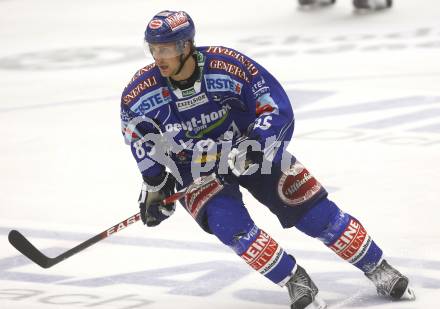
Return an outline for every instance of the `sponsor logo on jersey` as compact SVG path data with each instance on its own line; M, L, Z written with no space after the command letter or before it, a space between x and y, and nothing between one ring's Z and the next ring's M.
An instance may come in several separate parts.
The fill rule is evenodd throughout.
M258 98L260 96L264 94L269 93L270 90L265 81L263 77L261 75L261 79L253 82L252 87L252 92L254 96L254 98Z
M162 106L171 102L172 100L169 91L167 87L162 87L150 92L149 92L140 98L130 109L137 114L144 114L152 111Z
M152 29L159 29L162 25L163 24L162 20L157 19L153 19L149 24L149 28Z
M127 122L131 119L130 115L128 111L124 109L121 109L120 114L121 121L126 122Z
M209 68L213 69L217 69L225 71L249 83L249 79L244 71L239 67L235 65L225 61L216 59L214 59L209 62Z
M230 56L236 59L244 65L252 76L255 76L259 71L257 67L255 65L250 59L236 51L223 47L216 46L212 46L207 49L207 53L220 54Z
M151 76L146 79L139 82L129 93L124 96L122 100L124 104L129 104L135 100L142 92L156 85L157 85L157 81L155 77L156 76Z
M252 242L248 248L241 256L246 262L250 266L264 275L270 272L280 261L284 251L278 244L278 243L262 230L260 232L254 242Z
M207 74L204 76L206 87L208 92L232 92L239 95L241 94L243 84L233 79L228 75L218 74Z
M182 90L182 96L184 97L188 97L196 94L196 89L195 91L194 87L193 87L186 89Z
M203 113L196 117L192 117L190 120L179 123L170 123L165 125L165 130L169 132L174 131L179 131L184 130L187 138L202 138L206 134L210 132L221 125L227 119L229 112L230 106L223 106L220 110L209 113Z
M297 206L308 201L313 197L320 191L322 187L321 185L300 162L296 161L290 168L287 172L283 172L278 184L278 194L282 201L288 205L293 206Z
M141 69L137 71L133 77L130 81L129 84L133 83L133 82L143 74L149 71L157 65L154 63L152 63Z
M189 25L189 22L187 16L184 12L180 11L168 16L165 20L168 24L173 32L181 28Z
M352 263L356 263L364 256L371 244L372 240L370 236L367 233L364 227L355 219L351 218L349 223L346 228L341 235L333 244L329 245L330 250L331 249L342 258Z
M196 107L209 102L209 101L205 93L201 93L201 94L186 100L178 101L176 103L177 108L180 112L188 110Z

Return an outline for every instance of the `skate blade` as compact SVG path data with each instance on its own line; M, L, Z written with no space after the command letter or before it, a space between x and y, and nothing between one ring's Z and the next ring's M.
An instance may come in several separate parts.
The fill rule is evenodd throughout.
M416 296L413 289L409 287L407 287L404 293L401 297L400 299L403 300L409 300L411 301L416 299Z
M323 309L327 308L327 305L320 297L316 296L315 297L314 301L305 308L306 309Z

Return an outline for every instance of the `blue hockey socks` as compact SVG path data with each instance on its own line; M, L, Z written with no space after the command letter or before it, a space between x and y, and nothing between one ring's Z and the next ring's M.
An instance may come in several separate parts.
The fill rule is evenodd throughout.
M372 239L360 222L355 218L339 209L333 202L325 198L320 201L301 218L296 227L303 232L312 237L318 238L327 246L343 259L354 265L365 273L369 272L378 265L383 255L382 251Z

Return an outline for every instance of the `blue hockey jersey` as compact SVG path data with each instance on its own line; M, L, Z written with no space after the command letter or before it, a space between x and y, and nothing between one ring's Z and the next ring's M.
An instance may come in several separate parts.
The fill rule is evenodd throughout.
M263 67L248 57L239 52L229 48L219 46L197 47L195 53L200 73L199 77L192 87L182 90L174 87L167 78L161 76L159 69L154 63L143 68L136 73L123 92L121 100L121 112L122 130L126 143L130 145L135 159L142 174L147 177L157 175L167 162L151 155L155 144L147 136L171 136L172 140L168 139L156 140L156 144L161 143L179 145L178 151L173 151L169 154L170 162L174 162L186 183L191 182L190 169L191 162L203 162L199 156L195 157L194 147L205 141L217 142L227 140L233 140L245 135L258 140L265 147L269 147L265 141L289 141L293 132L294 117L290 101L279 82Z

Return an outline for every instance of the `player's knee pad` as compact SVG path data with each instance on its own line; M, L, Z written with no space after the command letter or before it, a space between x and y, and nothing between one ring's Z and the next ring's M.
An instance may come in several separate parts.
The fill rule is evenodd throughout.
M270 211L276 215L283 228L289 228L296 225L305 212L312 208L323 199L327 196L327 191L309 171L293 156L287 153L285 162L274 163L272 173L268 174L261 174L257 173L239 178L240 185L245 188L261 203L270 209Z
M304 214L295 226L301 231L310 236L315 238L320 236L332 223L332 222L337 216L340 212L340 209L331 201L327 198L322 198L311 208Z
M244 206L241 200L228 196L221 195L215 197L208 203L206 211L207 224L208 224L210 232L214 234L222 243L228 246L231 246L236 235L244 233L245 234L249 232L253 227L254 223L247 210Z

